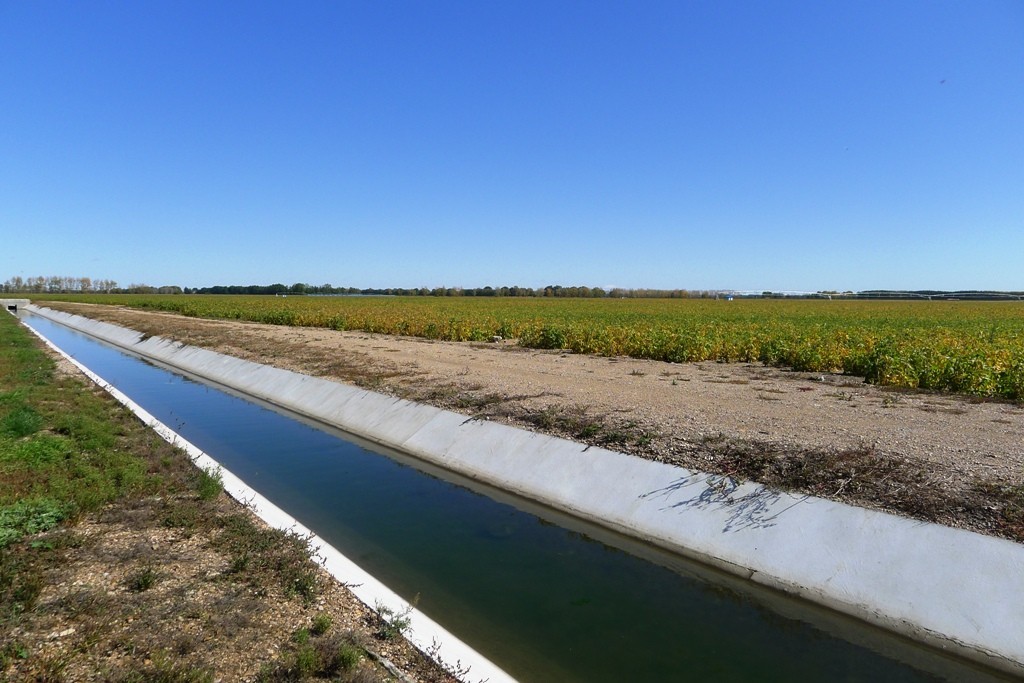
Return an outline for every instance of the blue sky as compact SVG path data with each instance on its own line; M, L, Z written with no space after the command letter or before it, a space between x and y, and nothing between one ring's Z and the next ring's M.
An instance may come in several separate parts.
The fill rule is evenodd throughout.
M1024 289L1024 4L1018 0L963 2L686 1L666 2L174 2L0 2L0 231L9 247L0 254L0 276L71 275L157 285L308 283L366 287L566 285L710 289L796 290L889 288Z

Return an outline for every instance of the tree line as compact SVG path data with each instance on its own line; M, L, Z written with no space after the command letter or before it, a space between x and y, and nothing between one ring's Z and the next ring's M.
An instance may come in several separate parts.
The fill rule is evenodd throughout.
M155 287L143 284L131 284L126 287L120 287L116 281L108 279L94 279L87 277L53 276L40 276L24 278L20 276L13 276L0 285L0 291L7 293L39 294L44 293L58 294L77 293L104 293L121 294L130 293L153 294L181 294L184 290L179 286L167 286Z
M712 298L718 293L711 290L676 290L611 288L607 290L599 287L550 285L540 288L512 286L469 288L460 287L378 288L337 287L330 284L315 285L304 283L297 283L290 285L277 283L269 285L226 285L198 288L184 288L184 294L251 294L274 295L424 296L443 297L545 297L590 298Z
M328 283L319 285L298 282L291 285L276 283L268 285L221 285L197 288L174 286L154 286L134 283L122 288L115 280L62 276L42 276L25 278L15 275L0 285L2 293L46 293L57 294L80 293L143 294L182 294L319 295L409 296L456 297L465 296L492 297L636 298L713 298L718 292L707 290L602 288L598 287L550 285L540 288L513 286L466 288L462 287L378 288L363 288L336 286Z
M376 288L336 287L329 283L318 285L298 282L291 285L276 283L268 285L222 285L198 288L171 286L154 286L134 283L122 288L115 280L60 276L43 276L24 278L16 275L0 285L0 292L32 294L104 293L119 294L197 294L343 296L513 297L596 298L814 298L844 299L1017 300L1024 299L1024 292L1002 292L987 290L952 291L932 290L878 290L848 291L823 290L816 292L733 292L726 290L708 290L629 288L611 288L551 285L539 288L512 286L469 288L458 287Z

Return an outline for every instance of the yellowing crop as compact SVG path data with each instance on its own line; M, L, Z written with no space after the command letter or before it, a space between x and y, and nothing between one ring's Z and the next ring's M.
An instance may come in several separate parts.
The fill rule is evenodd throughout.
M521 346L679 362L703 361L758 362L805 371L842 372L884 385L938 390L1024 401L1024 302L827 301L823 300L571 299L464 297L368 297L165 295L46 295L33 298L116 304L173 312L191 316L404 335L454 341L483 341L495 336L518 339Z

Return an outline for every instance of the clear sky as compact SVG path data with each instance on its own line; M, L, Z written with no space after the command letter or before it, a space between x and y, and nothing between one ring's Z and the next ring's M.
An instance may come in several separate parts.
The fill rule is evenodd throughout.
M0 5L0 278L63 275L162 285L309 283L364 287L567 285L710 289L1024 289L1024 4L1021 0L923 1L627 1L303 2L35 2L11 0Z

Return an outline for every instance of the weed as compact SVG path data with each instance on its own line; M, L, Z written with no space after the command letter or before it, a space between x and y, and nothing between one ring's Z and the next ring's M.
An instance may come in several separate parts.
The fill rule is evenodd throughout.
M705 446L714 453L719 467L725 474L758 481L772 487L806 492L824 497L845 500L870 500L883 507L919 519L936 522L967 516L986 528L998 527L1002 534L1015 539L1024 538L1024 487L989 482L976 484L973 490L957 490L935 485L920 467L909 461L880 454L867 447L835 451L814 450L788 451L766 444L719 438L705 439Z
M68 655L54 654L37 654L31 658L28 669L24 672L30 680L41 682L59 682L65 680L64 671L67 667L69 660ZM0 656L0 662L2 662L2 656ZM24 659L29 657L18 657Z
M145 566L127 577L126 582L126 586L131 590L137 592L142 592L148 590L154 586L158 579L158 573L152 566Z
M600 439L601 443L611 445L623 445L629 442L629 434L626 432L618 429L614 429L607 432Z
M239 634L255 626L260 621L262 611L260 601L239 587L232 590L215 601L211 608L211 612L207 617L207 624L209 631L219 637L234 638Z
M629 375L634 376L644 376L647 374L646 373L638 369L633 369L629 374Z
M248 552L243 552L233 557L229 566L229 573L236 574L242 573L249 569L251 557Z
M62 597L59 601L58 608L65 614L72 618L95 618L107 612L112 600L103 592L88 588L81 588Z
M319 636L323 635L329 631L333 623L333 620L330 614L325 612L318 613L313 619L310 629L312 634Z
M221 530L216 543L231 554L231 573L240 574L245 572L250 583L264 588L271 582L276 582L289 597L297 596L307 601L312 600L319 590L318 574L311 558L308 538L294 533L255 526L246 516L238 514L219 519Z
M974 489L990 501L994 501L996 505L990 505L997 513L997 525L1012 538L1024 538L1024 485L1015 485L997 481L980 481L974 484Z
M548 406L538 413L534 413L527 417L530 422L543 429L549 429L554 427L558 422L558 417L559 409L554 406Z
M29 650L24 644L18 641L12 641L5 644L0 650L0 670L4 669L11 663L18 659L27 659L29 656Z
M364 656L364 650L359 643L359 639L355 634L349 633L311 639L310 632L303 629L304 634L298 643L293 635L293 643L275 666L265 666L259 675L258 680L267 682L303 680L307 678L329 678L333 680L350 681L364 680L370 682L379 683L382 679L378 676L368 674L364 676L359 676L359 665Z
M319 658L316 650L307 643L302 643L295 654L295 667L299 676L310 676L314 674L319 667Z
M19 554L15 554L8 551L0 550L0 611L0 621L9 617L15 617L34 608L43 587L43 574L38 564Z
M8 506L0 506L0 548L6 547L23 536L45 531L55 526L67 517L68 508L49 498L42 498L33 500L21 500Z
M197 491L201 500L207 501L216 498L223 490L223 475L220 467L213 469L198 469Z
M162 518L163 526L182 530L188 535L206 523L209 519L207 507L196 501L185 499L165 500Z
M4 446L0 451L0 461L4 461L12 468L28 470L44 470L71 455L71 447L67 440L59 436L44 434L37 434L30 437L24 438Z
M440 655L441 643L435 638L430 646L425 651L428 657L436 662L451 676L459 681L465 681L470 671L471 667L462 665L461 660L451 663L444 660Z
M379 621L377 632L378 637L384 640L390 640L402 637L411 624L410 615L413 609L413 605L408 605L404 608L400 610L395 610L387 606L380 602L376 602L374 610L378 613Z
M185 662L179 661L171 654L165 651L159 651L139 667L128 671L120 679L120 683L212 683L214 679L213 672L203 668L198 668Z
M180 634L175 638L174 645L174 653L180 656L186 656L197 651L202 643L201 639L196 634L186 632Z
M322 639L315 645L320 657L322 672L326 675L336 675L355 670L358 666L363 657L363 650L351 640L340 637Z

